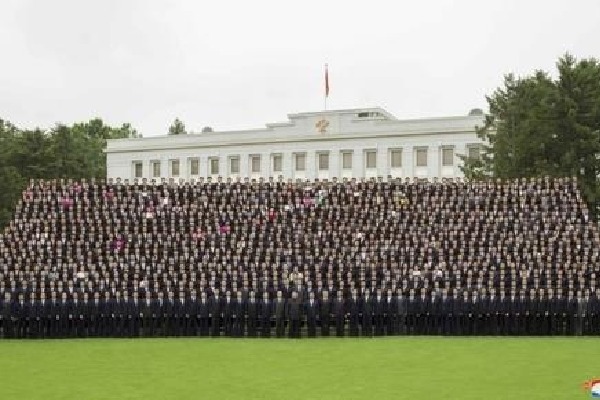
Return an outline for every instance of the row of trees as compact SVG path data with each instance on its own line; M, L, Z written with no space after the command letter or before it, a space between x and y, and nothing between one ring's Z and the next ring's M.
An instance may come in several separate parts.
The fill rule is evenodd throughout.
M0 119L0 228L9 221L15 205L29 179L33 178L37 179L70 178L78 179L95 177L101 178L106 176L106 158L103 152L107 139L140 137L140 135L128 123L118 127L107 126L101 119L94 119L88 122L74 124L70 126L60 124L46 132L40 129L22 130L7 121Z
M489 109L484 126L479 128L478 135L488 143L484 148L480 160L465 159L463 170L467 176L472 178L497 177L505 178L549 176L577 176L591 211L596 214L600 198L599 176L600 172L600 63L594 58L579 60L566 53L557 63L557 75L554 79L548 72L538 71L529 76L518 78L511 74L506 76L502 85L487 97Z

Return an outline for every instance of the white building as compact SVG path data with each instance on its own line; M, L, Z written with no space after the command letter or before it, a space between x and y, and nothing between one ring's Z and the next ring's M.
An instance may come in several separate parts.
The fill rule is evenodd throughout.
M290 114L288 122L267 124L265 128L241 131L191 133L186 135L110 140L107 146L107 178L137 179L156 179L195 180L201 178L257 178L313 179L389 177L410 177L429 178L462 177L459 154L478 158L482 142L475 134L475 127L483 125L484 117L481 112L472 112L467 116L404 120L399 120L382 108L367 108Z

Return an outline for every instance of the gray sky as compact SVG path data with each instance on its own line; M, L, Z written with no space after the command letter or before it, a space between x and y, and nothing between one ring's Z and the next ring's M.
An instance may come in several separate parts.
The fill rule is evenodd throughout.
M295 3L279 0L162 1L148 0L1 0L0 11L0 117L24 127L50 127L57 122L72 123L98 116L111 124L130 122L145 136L164 134L174 118L179 116L190 130L198 131L207 124L219 130L261 127L268 122L284 121L288 113L322 110L323 106L323 65L329 62L330 88L329 109L382 106L399 118L462 115L475 107L485 107L484 96L499 85L505 72L524 74L536 69L553 70L556 59L568 50L579 58L600 56L600 0L496 0L346 1L305 0Z

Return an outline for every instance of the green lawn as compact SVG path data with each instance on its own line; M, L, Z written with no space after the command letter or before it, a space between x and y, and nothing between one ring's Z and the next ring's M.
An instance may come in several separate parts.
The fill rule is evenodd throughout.
M285 340L167 339L110 340L0 341L0 400L57 399L77 400L178 399L378 399L493 399L564 400L583 399L590 397L579 387L584 380L600 376L600 339L478 338L414 338Z

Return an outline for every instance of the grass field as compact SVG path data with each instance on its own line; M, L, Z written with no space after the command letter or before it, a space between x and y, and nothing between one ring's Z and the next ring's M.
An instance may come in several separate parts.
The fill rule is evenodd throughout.
M600 339L479 338L384 338L380 339L259 340L179 339L14 341L0 341L0 400L65 399L81 400L174 399L389 399L521 399L568 400L589 398L589 394L582 391L579 385L585 380L600 375Z

